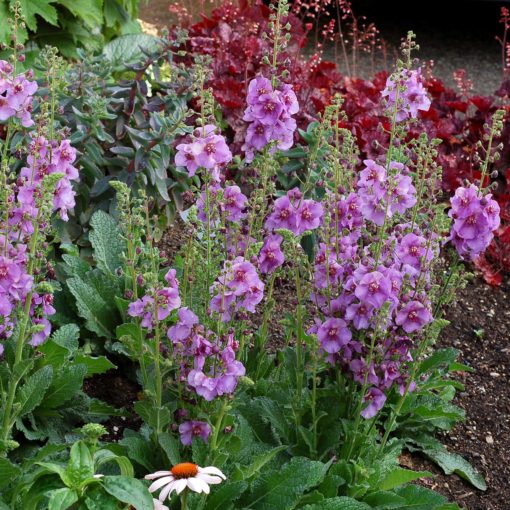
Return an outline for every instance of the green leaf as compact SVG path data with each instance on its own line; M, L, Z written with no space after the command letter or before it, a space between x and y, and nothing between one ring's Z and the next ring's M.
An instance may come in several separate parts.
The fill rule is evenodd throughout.
M114 328L114 317L109 310L108 305L92 286L87 284L77 276L67 280L67 286L75 298L79 314L86 322L86 327L91 331L95 333L99 336L109 338L113 337L112 332Z
M69 355L69 351L65 348L58 345L51 339L50 339L38 348L39 350L44 356L43 364L48 365L52 365L54 369L58 369L62 365Z
M155 468L154 464L154 453L151 446L148 442L137 436L126 436L118 443L127 448L129 457L132 461L136 462L145 468L148 472L152 472Z
M158 441L161 447L164 451L171 465L175 465L180 462L179 443L176 438L171 435L167 433L162 433L158 435Z
M394 488L418 479L430 477L433 477L433 474L427 471L418 472L398 467L388 472L378 485L378 488L382 490L390 490Z
M66 470L66 474L71 483L74 488L79 488L81 484L94 475L94 465L92 456L89 448L84 441L79 441L72 445L70 455L70 459Z
M134 477L134 472L133 467L131 463L127 457L117 455L109 450L103 449L96 452L94 456L94 464L98 469L102 464L113 462L117 464L120 470L120 474L124 476L130 477Z
M85 365L78 364L63 367L60 371L56 373L50 386L42 402L42 406L46 408L57 408L62 407L62 405L73 398L77 392L81 389L87 370Z
M64 254L62 257L64 261L63 268L68 277L78 276L83 278L91 268L89 264L83 259L78 255Z
M451 348L444 349L440 349L436 351L430 356L422 361L419 366L417 373L418 375L432 370L437 368L441 366L448 366L455 361L459 353L457 349Z
M243 469L243 475L244 479L248 480L256 474L269 462L279 453L287 449L287 446L283 445L282 446L276 447L268 451L262 453L256 456L255 457L251 465Z
M82 19L90 28L101 27L103 21L102 0L58 0L59 4L67 8L74 16Z
M24 16L26 25L30 30L35 32L37 29L37 21L36 16L39 16L51 25L58 26L58 14L56 9L50 4L55 2L57 0L19 0L20 7ZM15 2L15 0L11 0L11 7Z
M431 490L412 484L396 490L395 493L406 501L398 510L439 510L439 508L447 502L445 497Z
M424 453L432 460L440 466L447 475L455 473L462 478L468 481L475 487L480 490L485 491L487 486L483 476L465 459L461 456L455 453L450 452L445 449L432 449L430 450L424 450Z
M111 369L117 368L114 364L105 357L104 356L94 357L82 354L75 357L74 362L78 364L82 364L86 366L86 376L90 376L96 374L101 374L106 372Z
M105 490L120 501L127 503L134 507L137 510L153 510L154 508L153 499L147 488L139 480L122 476L107 476L103 478L103 485Z
M305 506L300 510L371 510L371 507L365 503L356 500L348 497L337 497L333 498L330 498L314 504Z
M294 457L291 461L276 471L265 472L253 481L251 494L243 499L243 503L246 508L252 508L259 510L292 509L297 503L301 495L306 491L314 487L320 483L326 474L329 465L307 459L300 457Z
M405 503L405 499L400 496L398 496L392 492L378 491L367 496L362 500L376 510L385 510L398 509Z
M103 211L98 211L91 217L90 224L92 228L89 238L94 250L94 259L98 267L107 273L115 274L116 269L123 265L123 254L126 250L126 246L125 242L122 238L120 231L114 218Z
M57 489L50 492L50 496L48 504L48 510L66 510L78 500L78 496L76 492L68 488L60 488L62 489Z
M17 466L11 463L8 459L4 458L0 458L0 489L8 485L11 480L21 475L21 469Z
M8 43L8 36L10 33L9 25L6 21L0 24L0 43ZM9 12L8 5L2 0L0 2L0 19L7 20L9 16Z
M208 496L205 510L225 510L232 507L233 502L237 500L244 492L249 485L243 481L233 482L227 483L209 496Z
M159 412L158 414L157 409L149 400L141 400L134 403L134 411L142 418L144 422L154 429L163 428L169 424L171 420L171 415L169 410L165 407L159 408Z
M107 61L116 66L124 67L125 65L137 60L143 54L140 48L142 48L147 51L152 51L158 48L159 38L146 34L128 34L113 40L104 46L103 50L103 54Z
M18 394L17 403L19 404L20 408L17 414L18 417L22 417L31 412L39 405L45 396L45 394L52 382L53 372L51 365L47 365L42 368L33 374L32 375L21 388Z
M118 500L114 497L107 493L102 488L96 487L91 490L87 490L87 495L85 499L86 508L89 510L119 510Z

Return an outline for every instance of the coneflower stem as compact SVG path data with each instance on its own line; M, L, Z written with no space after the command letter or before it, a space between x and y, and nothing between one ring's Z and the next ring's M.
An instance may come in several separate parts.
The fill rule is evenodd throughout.
M188 494L188 490L186 489L183 493L182 497L181 498L181 510L187 510L187 504Z

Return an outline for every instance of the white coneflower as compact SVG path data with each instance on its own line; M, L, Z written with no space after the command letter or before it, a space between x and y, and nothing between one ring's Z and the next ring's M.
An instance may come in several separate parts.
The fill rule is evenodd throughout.
M162 503L174 490L178 496L187 488L195 492L209 494L210 490L209 485L220 483L227 478L219 469L213 466L202 468L195 464L191 463L180 463L171 468L169 471L160 471L144 476L148 480L155 480L148 489L151 493L161 489L158 500Z

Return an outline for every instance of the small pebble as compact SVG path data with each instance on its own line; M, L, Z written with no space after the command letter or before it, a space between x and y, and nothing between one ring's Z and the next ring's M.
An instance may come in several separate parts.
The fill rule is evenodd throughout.
M491 435L487 435L489 436L485 436L487 437L485 438L487 443L492 445L493 443L494 445L494 440L492 436Z

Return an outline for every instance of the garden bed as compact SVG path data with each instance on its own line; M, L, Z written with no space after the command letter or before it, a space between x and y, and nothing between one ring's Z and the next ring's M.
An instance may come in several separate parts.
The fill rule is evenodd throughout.
M486 478L488 488L486 492L479 491L455 474L447 476L436 466L421 455L406 453L399 459L402 466L417 470L428 470L434 473L435 478L422 480L421 484L437 491L469 510L503 510L510 499L510 450L510 394L508 390L510 382L510 292L507 286L495 288L489 286L477 275L464 289L460 291L457 300L449 309L447 317L451 324L444 330L437 343L438 348L452 347L460 351L459 361L473 368L473 372L460 374L458 378L465 386L465 391L457 393L455 403L465 410L467 418L465 422L458 425L452 433L444 435L442 439L450 451L457 453L468 459ZM129 418L112 418L106 423L109 433L108 440L116 440L122 437L124 428L138 429L142 421L132 412L134 399L138 398L139 387L132 381L125 379L119 369L87 381L86 392L116 407L123 407L132 413ZM163 233L160 246L171 262L187 239L184 223L179 219ZM276 308L273 316L280 317L294 306L295 289L291 283L283 281L275 289ZM272 321L270 347L277 348L285 344L284 328L276 321Z

